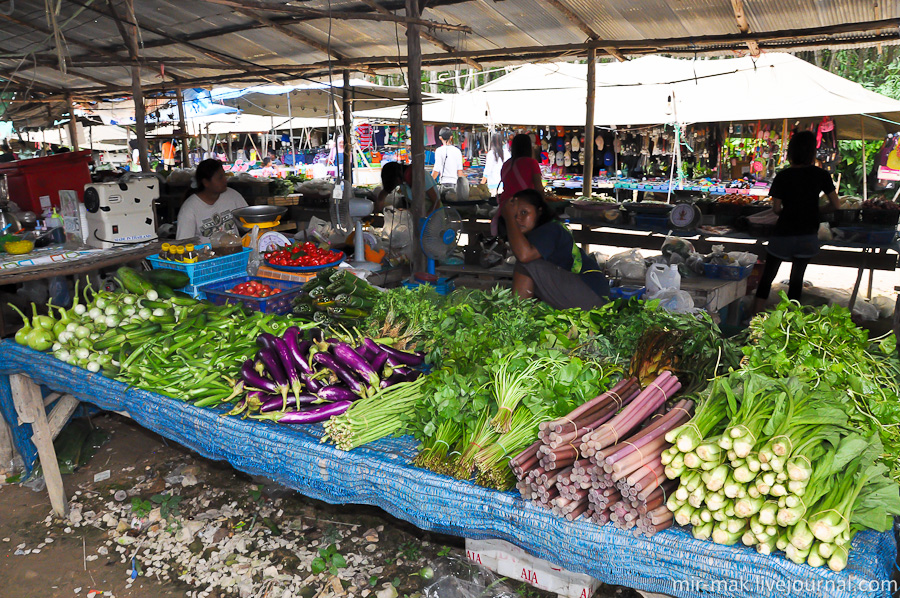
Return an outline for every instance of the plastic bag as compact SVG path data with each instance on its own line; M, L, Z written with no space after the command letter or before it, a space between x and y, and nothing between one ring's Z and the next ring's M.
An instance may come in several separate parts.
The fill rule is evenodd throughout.
M689 257L686 263L686 267L693 273L701 276L705 274L704 266L704 256L694 251Z
M670 288L664 289L645 297L646 300L660 300L660 306L668 311L675 313L694 313L698 311L695 307L692 297L685 291Z
M695 250L692 244L688 241L680 237L674 236L667 236L661 248L662 255L669 261L666 263L678 263L670 261L674 255L678 255L682 260L686 260Z
M728 253L727 256L739 265L743 267L756 264L759 255L753 253L733 251Z
M507 585L501 582L497 575L485 568L475 564L470 561L453 557L448 555L437 559L432 567L435 581L424 589L423 594L425 598L517 598L518 594Z
M873 298L871 302L878 310L878 314L879 318L890 318L894 315L896 304L896 299L892 297L888 297L883 295L880 295Z
M606 267L607 274L612 277L643 280L646 273L646 266L643 257L638 249L632 249L612 256L607 262Z
M825 222L821 222L817 234L818 239L822 241L829 241L834 239L834 235L830 227L829 223Z

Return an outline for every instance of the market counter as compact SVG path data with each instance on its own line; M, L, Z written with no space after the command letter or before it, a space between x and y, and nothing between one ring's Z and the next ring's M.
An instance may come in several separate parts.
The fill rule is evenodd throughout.
M860 532L854 539L848 568L840 573L795 564L780 556L761 556L751 548L722 546L693 539L688 530L674 527L646 539L610 526L599 527L583 520L571 522L519 498L516 494L499 492L410 466L417 443L409 436L378 441L348 452L319 441L324 430L318 425L296 427L222 416L220 411L199 408L160 395L138 390L6 340L0 342L0 413L14 425L18 422L10 384L12 374L17 388L25 384L36 390L29 380L111 411L125 411L139 424L208 458L227 461L242 472L264 476L313 498L331 503L372 504L420 528L474 539L497 538L512 542L534 555L606 582L685 598L690 596L775 598L820 596L829 598L890 597L889 583L897 548L891 533ZM29 426L12 428L20 451L27 458L34 455ZM40 402L40 393L32 392L31 402ZM46 421L38 421L35 430L46 429ZM21 416L22 396L16 398Z

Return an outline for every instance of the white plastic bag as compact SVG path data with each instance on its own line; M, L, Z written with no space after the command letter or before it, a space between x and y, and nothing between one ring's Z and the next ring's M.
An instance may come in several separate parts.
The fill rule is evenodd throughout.
M650 266L647 270L645 280L645 285L648 293L652 295L664 289L680 290L681 277L677 265L666 265L657 263Z
M607 262L606 267L607 274L612 277L643 280L645 276L646 266L643 257L638 249L632 249L612 256Z
M660 307L665 309L674 313L692 313L696 312L693 300L688 292L672 288L667 288L645 297L646 300L660 300Z

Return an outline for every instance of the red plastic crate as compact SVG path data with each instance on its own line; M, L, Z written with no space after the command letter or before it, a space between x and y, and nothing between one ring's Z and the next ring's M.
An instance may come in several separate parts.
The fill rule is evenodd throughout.
M7 163L0 163L0 175L7 175L9 198L23 210L39 214L43 212L40 203L40 196L50 196L51 206L60 207L59 190L72 190L76 192L79 202L83 202L84 187L92 182L89 167L92 159L90 150L83 151L62 153L40 158L25 159Z

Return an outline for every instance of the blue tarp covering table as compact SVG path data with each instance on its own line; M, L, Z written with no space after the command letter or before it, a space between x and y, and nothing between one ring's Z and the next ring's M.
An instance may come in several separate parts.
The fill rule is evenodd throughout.
M848 568L841 573L794 564L781 556L763 556L744 546L727 547L693 539L688 530L673 527L647 539L609 526L600 527L584 521L570 522L522 500L512 493L502 493L409 466L415 454L415 441L408 437L380 440L347 453L321 441L321 425L295 427L223 416L220 412L195 407L164 396L137 390L5 340L0 344L0 412L14 425L9 374L26 373L36 382L108 410L127 411L137 423L208 458L222 460L247 473L264 476L308 496L331 503L374 505L423 529L476 539L497 538L512 542L536 556L609 583L682 597L694 596L779 598L820 596L829 598L886 597L897 548L891 533L862 532L855 537ZM21 453L27 453L22 430L14 430Z

